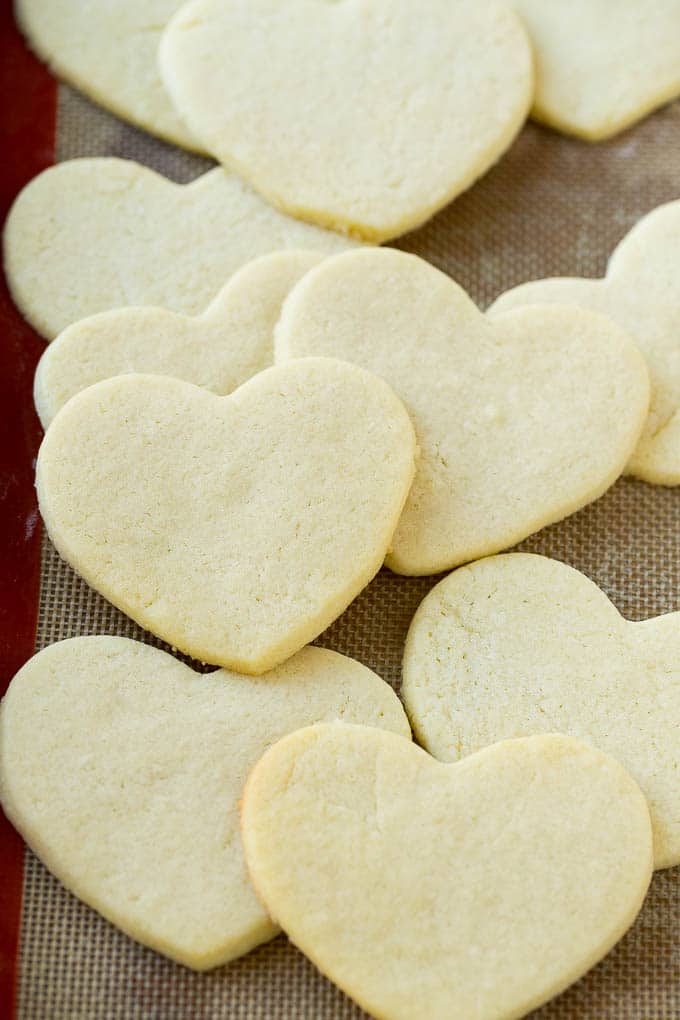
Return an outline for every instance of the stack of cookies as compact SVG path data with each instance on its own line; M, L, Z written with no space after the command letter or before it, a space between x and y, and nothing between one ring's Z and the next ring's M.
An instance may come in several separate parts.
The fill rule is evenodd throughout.
M680 200L653 210L620 242L604 279L541 279L502 294L484 314L457 283L422 258L380 245L421 223L467 188L506 151L529 113L563 131L593 140L610 136L680 91L680 0L667 0L641 21L638 4L622 3L612 40L607 2L586 2L571 38L558 2L416 0L159 0L150 31L148 5L64 2L18 1L17 15L33 47L60 73L133 122L221 164L182 188L131 161L103 157L62 163L31 181L14 203L4 233L5 268L16 305L48 343L35 377L35 404L45 431L35 473L40 512L58 553L94 588L169 649L103 634L70 638L40 651L15 676L0 707L0 800L10 820L62 883L134 939L197 971L225 964L284 931L318 968L372 1015L385 1020L512 1020L548 1000L591 968L630 927L642 905L654 869L680 864L680 615L629 624L585 575L550 558L503 551L594 501L625 472L651 484L680 485L680 284L674 265L680 245ZM404 649L402 696L360 662L312 644L384 566L395 574L423 577L453 571L433 586L413 618Z

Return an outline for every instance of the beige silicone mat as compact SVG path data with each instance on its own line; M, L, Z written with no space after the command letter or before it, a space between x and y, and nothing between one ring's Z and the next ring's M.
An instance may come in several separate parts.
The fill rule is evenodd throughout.
M505 288L537 275L601 275L609 251L639 216L663 201L680 197L680 102L661 111L616 141L594 147L569 140L530 124L495 171L422 230L406 238L400 246L424 256L457 278L482 305ZM20 1020L354 1020L364 1015L281 937L233 964L206 975L196 975L135 944L63 890L29 852L25 877L19 1004ZM623 479L599 502L526 542L523 547L557 557L583 570L607 591L624 615L637 619L680 608L680 493ZM680 868L655 876L649 897L635 927L600 966L535 1016L545 1020L668 1020L680 1017ZM435 579L401 579L384 571L323 637L323 643L362 660L398 687L402 644L410 618ZM58 150L59 159L88 155L132 156L182 182L198 174L206 164L126 126L67 89L60 90ZM68 636L100 632L145 637L136 627L74 576L45 542L38 647Z

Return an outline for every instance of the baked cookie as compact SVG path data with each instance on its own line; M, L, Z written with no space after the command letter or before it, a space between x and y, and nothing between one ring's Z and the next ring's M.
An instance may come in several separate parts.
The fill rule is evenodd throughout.
M122 308L100 313L68 326L47 348L38 365L34 389L35 404L44 429L68 399L95 382L118 375L137 372L173 376L206 388L218 394L228 393L273 362L273 334L283 301L292 286L324 257L320 252L292 250L265 255L247 264L235 274L201 315L190 317L155 307Z
M532 55L525 31L508 4L459 0L348 0L340 4L313 0L195 0L182 7L163 34L159 52L162 77L180 113L206 150L247 179L262 195L289 214L381 242L418 226L479 178L509 146L526 118L533 95Z
M261 673L286 659L328 626L375 575L384 558L413 478L416 448L412 425L400 401L383 381L355 366L328 359L308 359L262 372L225 398L182 381L162 376L128 375L103 381L74 396L59 412L48 429L39 452L36 481L40 508L49 534L61 555L96 589L145 628L197 659L249 673Z
M202 676L158 649L122 638L98 636L71 639L48 647L29 661L14 678L0 707L0 794L4 811L49 869L75 894L137 940L190 967L201 970L220 965L274 936L277 930L256 898L247 876L239 832L238 803L248 771L270 744L301 725L336 719L387 728L407 739L411 735L401 705L390 687L362 664L326 649L308 647L262 679L221 671Z
M48 63L53 72L117 115L167 140L190 149L197 149L197 144L176 112L162 83L157 66L157 51L161 32L174 13L183 5L183 0L87 0L15 0L15 12L18 23L35 52Z
M386 379L405 403L414 423L421 452L416 478L386 564L403 574L431 574L507 547L597 498L620 474L635 447L648 410L649 384L643 358L620 327L604 318L576 308L539 308L520 310L492 321L485 318L455 282L417 257L393 250L366 249L327 259L303 278L287 298L274 338L277 361L314 354L352 360Z
M595 141L611 137L680 93L680 0L596 0L512 0L512 5L521 17L532 41L536 64L536 87L532 117L568 134Z
M289 218L267 205L235 176L218 168L181 187L136 162L112 158L70 160L50 168L33 179L18 196L7 219L4 232L5 269L12 296L24 316L39 333L50 339L74 322L101 311L132 305L156 305L189 315L201 313L235 271L253 258L285 248L304 248L329 253L353 246L347 238Z
M295 944L329 977L370 1014L383 1020L510 1020L525 1014L565 988L592 967L627 930L639 910L651 876L651 831L646 803L636 784L616 761L574 739L552 735L501 743L447 767L401 737L360 726L314 725L285 738L268 750L248 777L242 805L242 834L247 864L258 895Z
M558 278L534 281L519 286L501 295L488 311L490 315L502 314L524 305L550 303L573 304L606 314L630 332L646 359L652 384L650 413L638 445L628 465L627 472L653 484L680 485L680 274L676 269L680 255L680 200L658 207L639 221L611 255L605 279Z
M418 741L440 760L453 761L501 739L558 731L586 740L617 758L636 779L648 800L653 827L656 868L680 864L680 790L677 767L680 726L680 689L676 680L680 666L680 612L636 623L625 621L594 582L562 563L535 555L513 554L484 560L458 570L439 583L423 601L410 626L404 657L403 698Z

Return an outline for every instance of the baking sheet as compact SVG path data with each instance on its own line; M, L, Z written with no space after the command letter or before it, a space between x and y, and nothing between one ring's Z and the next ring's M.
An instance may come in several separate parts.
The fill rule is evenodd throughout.
M513 148L490 174L422 229L396 245L426 258L458 280L480 304L487 305L499 292L524 280L546 275L602 275L609 252L639 217L662 202L680 197L680 105L677 101L614 141L594 146L570 140L535 125L527 125ZM209 974L195 974L134 943L65 891L27 850L25 866L17 1016L22 1020L324 1020L354 1020L365 1015L281 937L242 959ZM624 614L633 620L680 608L680 490L662 489L624 478L596 504L525 542L520 548L544 553L576 566L603 587ZM606 960L568 991L533 1015L544 1020L672 1020L680 1015L680 868L656 874L645 906L635 926ZM437 578L402 579L384 570L319 642L363 661L398 689L403 642L412 614ZM192 179L211 165L122 123L63 85L58 94L57 159L109 154L136 159L183 183ZM108 633L152 640L75 576L44 539L37 648L77 634Z

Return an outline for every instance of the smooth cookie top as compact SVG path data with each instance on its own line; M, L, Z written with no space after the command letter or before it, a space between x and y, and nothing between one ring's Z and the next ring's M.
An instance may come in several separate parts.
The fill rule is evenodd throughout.
M261 372L229 396L221 397L182 381L160 376L128 375L100 382L70 399L50 425L39 451L37 474L38 501L49 534L61 555L96 589L145 628L197 659L249 673L260 673L282 662L327 627L375 575L384 559L413 479L416 450L414 432L406 411L387 384L356 366L328 359L307 359Z
M536 555L512 554L483 560L460 569L441 581L422 602L410 626L404 655L403 698L418 741L439 759L452 762L499 740L556 731L584 739L619 760L638 782L648 800L654 833L656 868L680 864L680 787L678 780L680 717L680 612L634 623L625 620L600 589L583 574L564 564Z
M234 275L200 316L190 317L161 308L145 307L117 309L91 316L68 327L46 348L37 368L34 389L35 406L45 429L59 409L75 394L95 383L121 374L144 373L173 376L206 388L218 394L227 394L258 372L273 364L273 333L284 299L292 286L324 257L320 252L291 250L272 253L248 263Z
M536 87L532 117L566 133L594 141L610 138L680 93L680 0L619 0L613 5L611 0L511 0L511 4L522 20L530 36L535 57Z
M97 636L60 641L35 655L14 678L0 706L0 795L5 812L46 865L70 890L134 938L196 970L218 966L275 936L277 929L252 891L243 859L237 804L248 772L268 746L287 733L314 722L338 720L388 728L408 739L410 734L402 707L390 687L359 662L325 649L308 647L261 679L220 670L203 676L155 648L122 638Z
M160 137L188 149L197 149L198 145L175 109L162 83L157 65L159 40L164 27L183 4L184 0L106 0L15 0L14 8L17 20L33 49L50 67L52 71L119 116Z
M389 249L365 249L328 258L304 277L287 298L276 332L275 355L278 362L314 354L350 360L385 378L403 400L414 422L420 450L417 475L386 563L405 575L434 573L510 546L546 525L564 517L601 495L622 472L639 438L648 410L649 382L644 360L628 335L609 319L575 307L526 308L492 320L483 316L458 284L418 257Z
M254 258L283 248L304 248L329 253L353 246L349 239L290 218L266 204L236 177L217 167L183 187L133 161L110 158L68 160L46 170L31 181L16 198L6 222L3 239L5 267L12 296L24 316L40 334L51 340L70 324L101 311L133 305L158 305L190 316L202 313L235 271Z
M604 279L559 278L528 282L502 294L489 309L489 314L495 316L529 304L572 304L606 314L629 332L646 358L652 386L650 412L639 442L628 465L627 472L651 483L670 485L680 484L680 274L677 268L680 255L680 200L658 207L640 220L613 251Z
M211 154L246 178L262 195L288 213L374 241L385 241L419 225L480 177L510 145L526 117L534 90L531 47L519 19L507 4L453 0L348 0L339 3L293 0L195 0L182 7L164 32L159 51L163 81L191 130Z
M242 832L247 862L256 891L291 939L328 976L365 1009L380 1020L508 1020L524 1015L587 972L627 930L641 906L651 875L651 831L646 803L636 784L616 761L570 737L544 736L497 744L454 765L443 765L403 738L363 727L323 725L292 733L267 751L247 780L242 807Z

